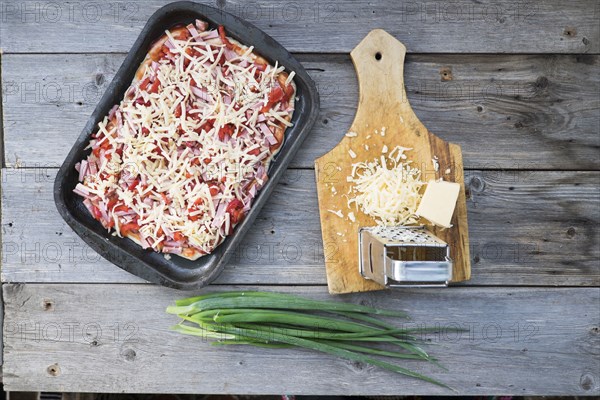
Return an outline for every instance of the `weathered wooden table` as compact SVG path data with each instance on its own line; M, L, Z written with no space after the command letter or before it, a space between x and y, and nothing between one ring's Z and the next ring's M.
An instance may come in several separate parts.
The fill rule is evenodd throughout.
M327 297L312 161L333 147L349 127L357 102L357 83L348 53L372 28L384 28L408 46L409 54L405 68L409 99L423 123L442 138L462 145L466 168L473 280L445 290L407 290L346 296L342 299L407 309L417 322L466 327L469 332L433 336L431 350L450 372L428 365L410 365L451 385L462 394L600 394L600 291L599 260L600 116L600 3L594 0L493 2L468 0L415 2L379 1L296 2L216 0L216 6L254 22L295 53L319 85L322 101L321 118L245 241L215 285L214 289L255 288ZM259 350L245 347L215 348L195 338L180 336L167 329L174 321L163 309L183 293L150 285L108 263L85 246L61 220L53 204L52 189L55 172L149 16L166 1L35 1L0 1L0 34L3 120L2 235L2 273L4 308L4 382L6 390L134 392L199 392L333 394L444 394L446 390L366 366L300 350Z

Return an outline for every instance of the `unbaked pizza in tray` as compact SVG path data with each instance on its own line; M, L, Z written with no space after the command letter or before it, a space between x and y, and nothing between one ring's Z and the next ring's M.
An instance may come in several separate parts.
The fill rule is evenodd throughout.
M75 166L79 173L79 182L74 191L84 198L83 202L93 217L115 235L129 238L143 247L167 254L175 254L193 260L212 252L244 218L257 194L268 178L269 164L283 143L286 128L291 125L296 89L293 79L294 72L287 72L276 63L272 65L248 47L227 36L224 28L209 29L207 22L197 20L194 24L172 28L153 44L120 104L116 105L98 126L89 143L90 155Z

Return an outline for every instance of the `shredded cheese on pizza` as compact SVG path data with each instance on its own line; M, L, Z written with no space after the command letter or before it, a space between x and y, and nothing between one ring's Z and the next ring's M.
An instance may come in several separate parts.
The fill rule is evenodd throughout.
M268 179L267 171L271 160L282 145L285 129L291 125L295 96L294 73L287 74L282 66L272 65L253 53L253 48L244 46L225 35L224 29L210 30L205 22L197 21L195 25L170 29L157 43L155 52L150 52L123 99L100 124L89 145L92 151L89 157L77 164L80 182L75 189L92 215L116 235L129 237L144 247L193 259L213 251L245 216L258 192Z

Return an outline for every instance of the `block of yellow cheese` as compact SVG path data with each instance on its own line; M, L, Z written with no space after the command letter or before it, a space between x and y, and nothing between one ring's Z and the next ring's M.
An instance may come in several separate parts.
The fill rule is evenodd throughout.
M418 207L416 214L426 219L432 223L439 226L449 228L451 227L450 222L455 209L460 190L460 186L458 183L442 181L432 181L428 182L425 192Z

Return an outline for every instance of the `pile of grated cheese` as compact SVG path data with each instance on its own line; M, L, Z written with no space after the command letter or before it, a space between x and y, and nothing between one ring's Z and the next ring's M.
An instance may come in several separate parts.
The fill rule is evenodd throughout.
M397 146L387 154L368 162L359 162L352 164L352 173L346 180L352 184L348 196L348 207L353 207L370 216L381 226L404 225L417 224L418 219L415 215L421 196L420 191L425 183L421 181L421 171L417 168L411 167L410 162L406 162L407 157L404 153L412 149Z

